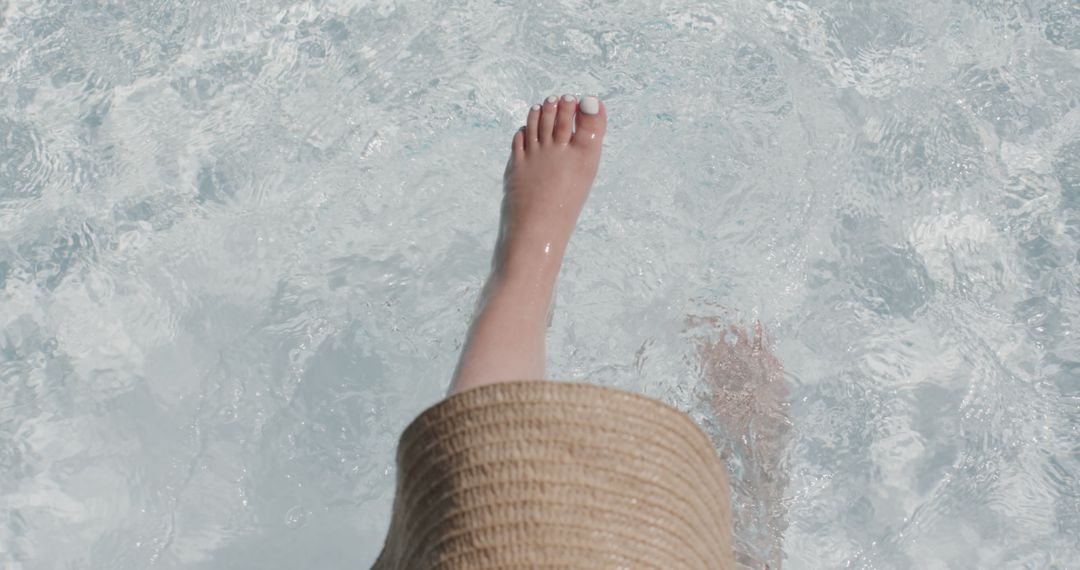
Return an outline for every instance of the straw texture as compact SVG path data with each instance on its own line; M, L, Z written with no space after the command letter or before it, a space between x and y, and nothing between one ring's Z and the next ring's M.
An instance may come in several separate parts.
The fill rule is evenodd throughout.
M554 568L612 568L725 569L733 567L730 543L729 491L722 464L705 436L686 415L662 403L635 394L592 385L557 382L511 382L480 387L452 396L424 412L403 432L398 451L398 480L392 521L384 549L373 569L468 570Z

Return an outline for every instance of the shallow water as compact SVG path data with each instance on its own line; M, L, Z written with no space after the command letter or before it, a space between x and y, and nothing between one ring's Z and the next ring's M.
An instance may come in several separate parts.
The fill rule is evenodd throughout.
M594 93L605 99L611 120L604 161L566 264L549 341L549 374L634 389L679 405L713 432L686 315L764 322L786 367L792 427L781 462L787 483L771 493L744 477L746 457L732 457L742 556L764 560L780 532L760 522L761 501L780 501L787 514L782 540L786 568L1066 568L1080 560L1080 139L1080 7L1070 0L906 2L490 1L133 2L33 0L0 4L0 567L18 570L65 568L355 568L370 565L381 544L392 497L396 437L412 416L441 397L448 382L495 236L501 174L511 135L530 104L553 92Z

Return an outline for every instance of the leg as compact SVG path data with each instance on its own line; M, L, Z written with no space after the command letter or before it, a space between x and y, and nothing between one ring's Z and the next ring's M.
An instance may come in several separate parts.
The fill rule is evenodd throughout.
M571 95L561 98L551 97L528 112L527 125L515 134L504 178L505 184L499 235L492 262L492 270L480 298L478 312L472 324L451 384L451 393L499 381L544 379L544 335L554 286L567 245L598 168L606 120L603 106L595 97L587 97L579 105Z
M787 414L787 392L782 363L769 351L761 324L755 326L752 340L742 327L721 325L718 319L690 317L687 322L692 326L702 325L720 332L718 339L708 334L696 339L702 374L712 389L712 408L721 427L724 456L737 458L742 463L741 476L730 481L735 489L734 503L743 503L734 519L737 557L747 567L778 569L783 556L782 540L786 522L786 510L782 500L788 479L782 461L790 424ZM724 337L729 330L734 336L734 342L727 342Z

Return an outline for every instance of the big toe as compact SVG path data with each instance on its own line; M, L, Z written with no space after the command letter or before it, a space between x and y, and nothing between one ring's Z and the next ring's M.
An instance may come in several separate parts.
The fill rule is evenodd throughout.
M572 142L574 144L598 144L602 141L606 127L606 111L604 105L596 96L583 97L578 106L576 118L576 126Z

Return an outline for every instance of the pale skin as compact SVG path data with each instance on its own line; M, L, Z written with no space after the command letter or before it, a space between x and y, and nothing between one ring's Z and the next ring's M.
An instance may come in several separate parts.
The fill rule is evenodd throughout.
M583 100L581 106L572 95L550 98L530 109L525 125L514 135L511 153L504 176L505 184L499 235L489 276L451 384L451 394L500 381L544 379L545 369L545 330L554 287L568 243L597 171L606 124L606 113L603 103L594 98Z
M789 479L781 461L791 425L787 413L787 390L782 364L770 351L764 329L759 322L754 326L752 339L744 327L727 325L719 318L690 316L686 320L687 326L706 331L695 339L696 354L702 378L710 386L712 394L711 405L723 432L718 445L725 460L733 452L743 457L743 468L738 484L743 498L750 501L750 508L738 509L733 524L754 528L767 527L768 533L753 533L753 548L736 551L739 563L751 568L779 569L782 561L782 539L786 524L786 508L782 498ZM735 337L730 341L724 338L727 330Z
M505 175L500 227L489 275L451 383L450 395L497 382L545 379L545 336L554 289L566 249L598 169L607 120L604 104L592 96L579 101L572 96L550 97L529 110L525 125L515 133ZM779 468L780 448L788 428L782 367L766 346L764 331L758 324L752 341L743 328L731 327L737 341L731 344L710 335L696 339L703 378L713 389L712 407L728 435L735 438L736 444L755 451L757 468L767 481L763 492L775 494L786 479ZM770 507L767 521L779 541L783 528L783 508ZM705 324L713 331L725 331L723 324L712 317L687 317L687 326ZM768 561L748 560L750 566L770 568ZM774 558L771 568L778 568L779 560Z

